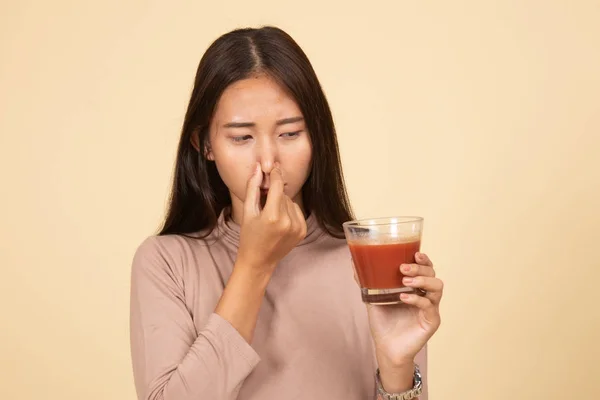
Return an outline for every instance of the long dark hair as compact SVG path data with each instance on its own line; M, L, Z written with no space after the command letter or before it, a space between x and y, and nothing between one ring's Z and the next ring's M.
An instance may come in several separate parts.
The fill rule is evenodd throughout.
M231 205L230 195L213 162L205 158L208 133L210 122L219 99L226 88L236 81L248 78L259 73L268 75L289 91L296 101L305 119L312 144L312 160L311 171L302 191L304 205L308 211L313 213L320 226L334 237L343 237L342 223L353 217L344 182L335 129L331 111L318 79L308 58L296 42L285 32L279 28L267 26L257 29L237 29L225 34L212 43L200 61L185 118L178 148L173 182L167 215L158 235L200 233L205 237L215 228L219 215L224 208ZM198 135L198 149L193 145L194 135Z

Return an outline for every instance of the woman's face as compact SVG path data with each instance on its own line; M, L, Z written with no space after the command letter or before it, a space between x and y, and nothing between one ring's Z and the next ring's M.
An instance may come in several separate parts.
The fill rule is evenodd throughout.
M239 221L242 213L246 192L247 183L257 163L261 166L263 177L261 188L261 200L264 204L266 192L270 185L269 175L275 164L279 164L285 185L285 194L302 207L302 188L310 172L312 150L311 143L303 116L296 102L285 90L269 77L261 75L233 83L225 90L218 103L210 126L208 151L205 157L214 161L222 179L230 191L232 202L232 212L234 220Z

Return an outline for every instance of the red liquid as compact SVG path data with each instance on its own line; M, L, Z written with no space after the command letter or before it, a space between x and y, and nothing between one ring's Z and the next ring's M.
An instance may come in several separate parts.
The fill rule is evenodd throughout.
M363 288L374 289L391 289L404 287L401 280L404 276L399 269L401 264L408 264L415 263L415 255L420 249L420 240L409 242L377 244L348 243L360 284Z

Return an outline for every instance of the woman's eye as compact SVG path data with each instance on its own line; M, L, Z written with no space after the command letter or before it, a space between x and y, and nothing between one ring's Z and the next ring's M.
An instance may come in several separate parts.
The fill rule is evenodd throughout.
M297 131L295 132L290 132L281 134L280 136L286 138L294 138L298 136L301 132L302 131Z
M242 143L246 141L251 139L252 137L249 135L245 135L241 136L235 136L231 138L233 142L238 143Z

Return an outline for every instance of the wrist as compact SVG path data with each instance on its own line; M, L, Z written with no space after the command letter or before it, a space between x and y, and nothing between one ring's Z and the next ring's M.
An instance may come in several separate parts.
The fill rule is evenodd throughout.
M390 393L401 393L412 389L414 385L414 363L393 366L379 365L380 380L384 390Z
M245 279L252 283L258 287L266 287L271 278L273 272L276 266L267 264L263 265L255 265L255 263L248 262L244 260L240 259L235 262L234 267L233 274L240 275Z
M380 369L377 370L376 377L378 400L416 400L423 392L423 384L422 377L418 365L414 363L413 368L413 376L411 388L404 390L403 391L402 386L395 386L394 382L397 382L398 377L392 376L391 375L392 383L388 384L388 389L385 388L383 383ZM388 373L388 378L391 378Z
M227 283L219 301L214 311L230 323L241 335L248 343L252 342L254 331L263 297L270 279L271 274L263 269L253 268L243 263L236 262L232 273Z

